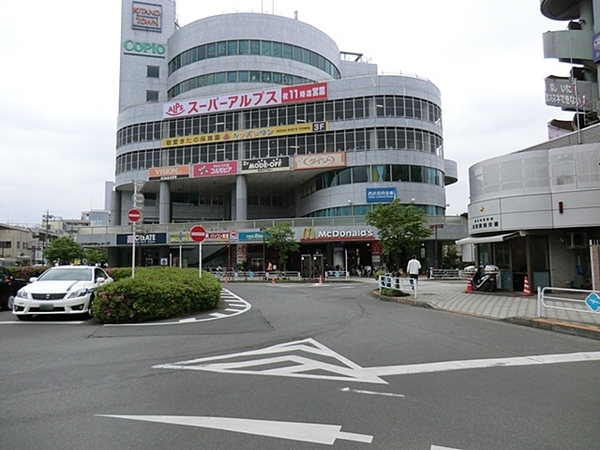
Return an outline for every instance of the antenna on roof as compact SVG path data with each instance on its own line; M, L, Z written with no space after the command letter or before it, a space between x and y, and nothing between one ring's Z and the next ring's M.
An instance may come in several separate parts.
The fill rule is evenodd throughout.
M297 20L298 20L298 12L296 9L294 12L294 19Z

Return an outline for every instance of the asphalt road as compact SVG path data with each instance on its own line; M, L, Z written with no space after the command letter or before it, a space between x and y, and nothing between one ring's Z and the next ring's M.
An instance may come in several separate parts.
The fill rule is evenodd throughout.
M229 284L223 286L251 304L251 308L235 307L235 301L222 307L222 319L206 314L188 322L143 326L100 326L93 320L16 322L9 312L0 312L0 449L312 449L332 447L342 449L490 449L593 449L600 443L600 382L600 341L553 333L489 320L379 301L369 296L373 285L355 283L330 285L266 284Z

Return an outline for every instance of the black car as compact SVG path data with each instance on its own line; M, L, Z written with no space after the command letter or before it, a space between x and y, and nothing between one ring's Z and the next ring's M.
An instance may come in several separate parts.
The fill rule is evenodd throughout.
M19 289L27 284L26 280L16 278L10 273L6 267L0 265L0 309L6 309L11 310L13 306L15 295Z

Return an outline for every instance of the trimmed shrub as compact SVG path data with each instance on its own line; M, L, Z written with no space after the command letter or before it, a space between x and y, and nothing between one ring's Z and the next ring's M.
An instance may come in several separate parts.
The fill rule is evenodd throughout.
M402 297L409 296L410 294L403 291L390 288L382 288L381 291L381 295L388 297Z
M210 274L204 271L200 279L197 270L167 267L136 268L135 278L120 278L124 272L119 268L114 271L116 281L102 286L98 289L92 309L97 320L102 323L138 323L146 321L165 319L192 314L217 307L219 303L221 287L219 282Z

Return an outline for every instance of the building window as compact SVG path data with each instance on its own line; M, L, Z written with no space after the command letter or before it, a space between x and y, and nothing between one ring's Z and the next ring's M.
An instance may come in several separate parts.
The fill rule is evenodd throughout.
M158 102L159 98L159 91L147 90L146 93L146 101L149 102Z
M147 77L152 78L159 78L159 74L160 70L159 66L147 66Z

